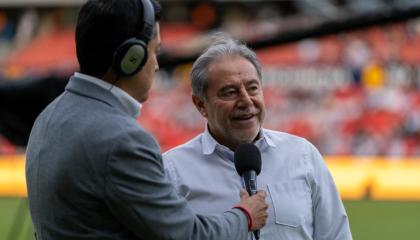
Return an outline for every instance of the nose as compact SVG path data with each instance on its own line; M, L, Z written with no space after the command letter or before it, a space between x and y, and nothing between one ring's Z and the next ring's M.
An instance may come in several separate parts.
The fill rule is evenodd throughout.
M238 103L238 107L247 107L253 104L253 102L251 97L248 92L244 89L243 88L240 92L239 100Z

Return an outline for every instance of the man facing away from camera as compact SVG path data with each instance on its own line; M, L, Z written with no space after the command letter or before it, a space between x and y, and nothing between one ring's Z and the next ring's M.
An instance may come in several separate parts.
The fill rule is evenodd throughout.
M139 239L220 240L245 239L249 231L258 229L265 224L267 216L265 198L265 192L261 191L255 196L250 197L242 191L240 199L217 215L205 216L194 213L184 198L180 198L166 178L158 145L148 132L136 122L142 103L146 100L158 66L156 55L160 44L159 24L155 19L161 9L155 1L143 0L89 0L80 9L76 29L76 47L80 70L71 77L65 91L40 114L33 127L27 149L26 173L30 211L37 239L72 239Z
M239 144L252 143L260 150L262 158L262 168L256 185L267 192L268 216L267 224L260 230L261 239L270 240L291 239L295 240L304 239L336 239L343 240L352 239L347 215L333 180L322 157L315 147L305 139L285 133L262 128L265 113L260 64L254 52L242 44L226 36L219 36L218 40L200 55L193 65L191 75L192 99L197 109L207 121L204 132L187 142L164 153L164 162L169 178L175 186L178 193L186 198L195 212L202 214L219 213L239 200L237 191L245 186L235 168L234 153ZM253 239L253 234L249 234L249 239Z

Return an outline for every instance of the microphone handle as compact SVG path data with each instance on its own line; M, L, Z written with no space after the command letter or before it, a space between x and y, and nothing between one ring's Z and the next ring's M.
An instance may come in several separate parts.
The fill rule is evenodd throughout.
M245 185L245 187L247 191L250 196L255 195L257 192L257 175L255 171L251 170L249 171L245 171L243 174L243 178Z
M257 192L257 175L255 171L251 170L243 173L243 177L245 184L246 189L249 195L251 196L256 194ZM253 232L254 235L256 240L260 239L260 230L257 230Z
M260 239L260 230L257 230L253 232L254 235L256 240Z

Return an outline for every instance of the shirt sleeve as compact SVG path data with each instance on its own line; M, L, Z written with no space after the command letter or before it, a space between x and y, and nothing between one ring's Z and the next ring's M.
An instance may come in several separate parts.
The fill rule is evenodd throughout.
M351 240L352 238L347 215L333 179L327 167L323 158L317 149L313 145L309 143L309 148L308 157L312 163L312 194L314 223L314 238L318 240Z
M163 154L163 163L165 171L165 175L167 179L174 187L177 193L179 194L179 184L178 177L176 173L175 167L174 167L170 157L168 157L168 155Z
M233 209L216 216L209 216L195 215L184 199L179 197L172 186L167 180L158 146L150 135L143 131L137 131L117 138L108 160L107 165L105 184L105 195L106 203L120 223L136 236L142 239L178 239L182 240L195 239L230 239L245 239L247 235L247 218L240 210Z

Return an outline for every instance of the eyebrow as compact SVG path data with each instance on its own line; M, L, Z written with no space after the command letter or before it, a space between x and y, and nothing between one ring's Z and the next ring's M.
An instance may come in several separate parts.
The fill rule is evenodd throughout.
M248 85L256 83L260 83L261 82L257 79L250 79L252 80L248 80L250 81L245 84Z

